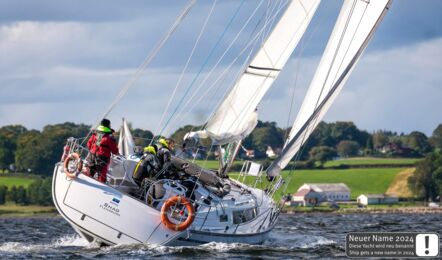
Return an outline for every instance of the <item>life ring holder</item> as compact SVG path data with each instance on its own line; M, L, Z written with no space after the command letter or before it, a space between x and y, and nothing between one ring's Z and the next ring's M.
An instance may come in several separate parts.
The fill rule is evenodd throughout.
M180 231L186 230L193 222L195 218L195 211L193 206L189 201L188 199L182 196L178 195L175 196L170 198L169 198L163 205L161 209L161 220L164 225L171 230ZM167 214L170 208L174 206L178 206L179 205L184 205L188 211L188 215L185 221L178 224L173 223L169 218Z
M78 153L70 153L66 158L63 164L63 168L64 172L68 178L72 179L76 178L77 174L82 171L83 166L83 162L81 159L81 158ZM69 170L69 164L72 160L76 161L76 166L74 170L73 171Z

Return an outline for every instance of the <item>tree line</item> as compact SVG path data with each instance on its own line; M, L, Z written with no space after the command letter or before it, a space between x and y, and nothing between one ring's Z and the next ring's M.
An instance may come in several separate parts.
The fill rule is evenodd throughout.
M0 205L4 204L7 202L13 202L19 205L40 205L47 206L52 205L51 186L51 178L39 178L33 182L26 188L22 186L16 186L8 187L4 185L0 185Z
M400 133L384 130L375 131L371 133L358 129L353 122L335 122L331 123L321 122L301 149L295 160L309 160L322 163L335 157L347 157L368 155L372 156L395 157L422 157L433 150L442 148L442 123L435 129L432 135L428 137L422 132L414 131L408 134ZM6 171L29 172L39 175L50 176L56 162L60 160L64 144L68 137L85 138L92 127L88 125L67 122L62 124L47 125L41 131L28 129L20 125L12 125L0 127L0 170ZM266 151L270 148L277 152L283 147L284 141L289 134L291 130L278 127L276 123L259 121L257 126L249 136L243 141L242 146L249 150L254 150L254 159L263 159L267 157ZM151 131L137 128L131 130L137 146L146 146L154 136ZM179 144L188 131L201 128L199 126L187 125L175 131L171 136ZM204 140L202 145L210 148L210 140ZM245 158L245 151L241 148L239 156ZM207 155L213 158L213 153Z
M385 130L370 132L358 129L353 122L321 122L295 158L298 161L304 161L313 166L316 161L320 164L335 157L369 156L398 157L424 157L426 158L417 164L417 169L412 177L408 180L410 188L421 198L430 199L436 199L442 192L442 123L435 129L430 137L421 132L415 131L408 134L394 132ZM47 125L41 131L28 129L20 125L8 125L0 128L0 171L30 172L35 175L46 176L52 175L54 164L60 160L64 144L68 137L85 138L92 126L67 122L62 124ZM271 148L277 151L282 148L284 141L290 133L290 129L279 128L275 122L259 122L254 130L243 142L243 147L250 150L254 150L255 159L262 159L267 157L266 151ZM0 204L9 201L24 205L28 204L47 205L51 204L51 178L44 178L34 181L27 189L21 186L13 187L0 186ZM152 131L136 128L132 130L136 145L146 146L154 136ZM187 125L174 132L171 136L179 144L187 132L202 127ZM210 147L210 141L204 139L201 146ZM244 150L240 150L240 158L245 156ZM209 151L207 157L215 157Z

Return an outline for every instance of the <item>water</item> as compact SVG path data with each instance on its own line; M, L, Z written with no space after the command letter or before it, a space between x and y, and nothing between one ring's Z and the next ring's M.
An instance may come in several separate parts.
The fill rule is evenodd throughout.
M136 259L149 258L153 257L163 259L194 258L227 259L238 259L249 258L253 259L324 258L345 258L344 240L347 232L403 231L413 231L442 232L442 214L317 214L311 214L281 215L277 225L272 232L268 241L262 245L212 243L200 246L190 247L172 247L141 245L137 244L106 247L101 248L97 245L88 243L76 234L68 224L60 217L42 218L0 218L0 258L59 258L113 258Z

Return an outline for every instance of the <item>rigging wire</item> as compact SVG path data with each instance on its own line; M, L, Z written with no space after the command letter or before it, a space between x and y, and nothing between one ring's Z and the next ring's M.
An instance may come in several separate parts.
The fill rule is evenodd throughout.
M280 13L284 6L282 6L268 22L263 27L248 43L239 53L235 58L226 68L215 81L206 91L204 95L202 95L198 101L193 103L193 106L191 110L199 103L202 99L218 82L221 78L225 76L225 75L235 63L243 53L256 43L256 42L264 31L267 25L276 18L276 16ZM223 99L225 99L226 98L230 90L231 89L227 89L225 93L224 98L219 100L218 104L216 106L218 109ZM213 116L217 109L216 109L207 117L209 118L205 121L207 122Z
M214 0L211 8L208 15L205 20L199 34L195 43L188 58L176 84L171 97L168 102L160 120L157 131L155 132L157 132L161 129L159 129L162 124L166 114L171 104L173 99L175 98L176 92L178 88L181 84L183 77L185 73L186 72L191 60L203 34L209 21L211 17L217 2L217 0Z
M187 110L187 108L191 103L195 97L198 93L198 92L206 82L215 69L219 64L233 45L239 37L239 35L243 32L246 27L258 10L263 1L264 0L261 0L261 1L249 17L248 19L240 30L236 35L230 44L221 56L213 67L206 76L203 81L199 84L197 88L194 92L193 94L182 107L179 111L177 117L182 114ZM226 75L224 72L220 77L218 77L216 81L208 89L207 88L205 93L209 93L208 92L207 90L211 89L214 85L218 83L218 81ZM238 57L242 55L242 53L238 56ZM199 100L201 100L201 96ZM199 101L196 102L199 103Z
M219 38L218 39L216 43L212 48L208 56L205 60L203 64L200 68L197 74L187 88L184 94L176 106L174 110L159 133L160 136L163 133L181 104L182 103L192 87L195 84L196 80L202 72L204 68L207 64L211 57L214 53L216 49L221 42L222 39L226 33L239 13L239 12L245 1L246 0L242 0L239 6L232 17L231 18L226 27Z
M195 4L197 0L191 0L185 7L176 19L169 30L164 34L155 47L143 61L141 65L140 65L135 73L122 87L117 95L103 115L98 119L94 125L98 125L98 122L103 118L107 117L109 114L127 93L130 88L138 80L142 73L150 63L157 55L161 49L167 41L175 31L187 15ZM92 133L92 128L89 133L88 136Z
M352 6L341 36L340 37L338 44L338 46L333 56L332 62L330 67L327 73L326 80L325 78L324 83L321 89L320 95L319 95L315 105L315 111L320 102L321 97L332 68L335 63L336 58L339 51L340 50L343 39L344 38L346 33L355 8L356 6L356 0L355 0ZM305 145L301 146L303 147L297 152L294 162L298 161L301 155L305 148ZM293 177L292 174L289 174L289 178L285 186L282 191L283 195L286 191L290 182ZM307 137L307 132L309 131L305 131L302 138L301 143L304 143ZM290 173L295 170L296 166L296 164L294 164L290 170ZM349 44L350 45L353 40L356 33L355 31L352 38L352 39ZM314 123L315 125L319 117L316 117ZM359 18L362 20L363 17ZM348 50L347 48L346 52L346 54ZM341 66L342 64L343 60L342 62L341 60ZM364 13L365 15L365 10Z

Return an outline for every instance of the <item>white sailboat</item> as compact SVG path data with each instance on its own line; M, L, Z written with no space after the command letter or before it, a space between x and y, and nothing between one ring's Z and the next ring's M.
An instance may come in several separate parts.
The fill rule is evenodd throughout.
M194 142L201 138L210 138L213 144L219 147L224 146L227 154L222 161L218 172L205 169L178 157L171 158L174 169L186 177L181 179L152 179L147 181L141 196L135 192L138 188L131 177L140 155L133 153L134 144L125 120L120 131L120 151L122 156L113 156L108 173L108 183L104 184L81 173L84 169L82 162L88 151L75 139L68 140L69 160L55 165L53 181L53 195L54 203L60 213L78 233L88 240L110 245L129 243L146 243L158 245L188 245L215 242L260 244L264 242L277 221L281 206L271 198L284 182L280 173L295 155L322 118L341 89L390 5L391 0L345 0L321 61L281 154L265 172L259 164L247 161L236 180L226 176L242 140L256 127L258 105L286 63L308 26L319 4L320 0L294 0L289 1L275 26L229 93L201 131L191 132L186 135L186 141ZM264 189L256 187L266 176L271 180ZM250 186L243 183L248 174L255 179ZM160 196L154 195L159 186L163 192Z

